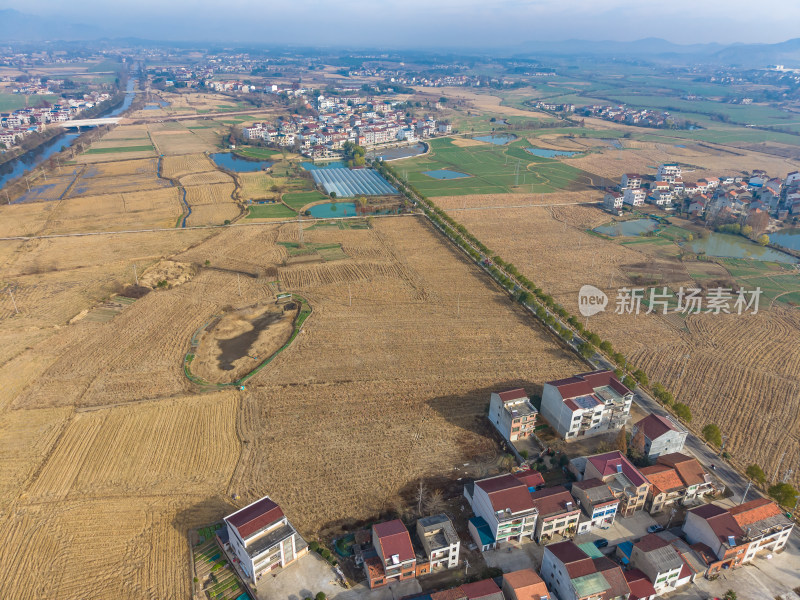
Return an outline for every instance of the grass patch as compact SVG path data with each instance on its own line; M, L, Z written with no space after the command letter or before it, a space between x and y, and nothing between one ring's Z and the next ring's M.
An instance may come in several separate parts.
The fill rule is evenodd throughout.
M299 210L304 206L310 203L327 199L328 197L317 191L312 191L308 192L288 193L283 195L283 202L292 208L292 209Z
M21 94L0 93L0 112L9 112L26 107L26 98L28 99L28 106L34 107L37 104L43 101L47 101L51 104L58 100L58 96L54 95L44 95L28 96Z
M143 145L139 146L116 147L106 148L92 148L85 152L85 154L108 154L128 152L135 152L154 151L154 147L151 145Z
M272 204L268 204L250 205L248 214L246 218L251 219L284 218L289 218L296 217L298 214L286 206L279 203Z

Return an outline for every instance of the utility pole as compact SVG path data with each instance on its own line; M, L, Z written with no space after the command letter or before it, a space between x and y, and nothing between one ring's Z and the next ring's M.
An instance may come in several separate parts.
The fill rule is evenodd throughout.
M457 297L457 316L460 317L460 292Z
M352 305L352 301L351 286L352 285L348 284L348 289L349 303L349 307L353 306Z
M18 308L16 304L13 292L13 289L9 287L8 291L12 301L13 307L14 305L15 314L19 314Z
M751 486L752 482L750 479L746 488L742 496L741 500L739 504L743 504Z
M135 278L135 282L137 286L139 285L137 269L135 263L133 265L134 274Z
M4 189L5 193L7 200L7 201L9 205L11 204L7 189Z
M720 456L725 453L725 448L726 440L731 436L723 435L721 436L722 440L722 443L720 452Z
M241 283L240 280L240 275L237 271L237 280L238 290L240 298L242 297Z
M665 529L668 530L671 524L671 522L673 518L677 511L677 510L674 506L671 510L669 519Z
M771 483L774 483L776 478L777 478L778 473L783 460L786 454L786 451L784 451L779 462L777 467L776 468L775 473L772 479Z

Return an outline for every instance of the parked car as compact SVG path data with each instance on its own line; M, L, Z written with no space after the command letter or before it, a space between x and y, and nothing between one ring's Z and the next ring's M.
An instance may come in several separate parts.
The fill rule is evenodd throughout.
M655 525L652 525L647 528L647 532L652 534L653 533L659 532L664 530L664 527L658 524L653 524Z
M601 538L593 541L594 544L598 549L606 547L610 544L608 540L604 538Z

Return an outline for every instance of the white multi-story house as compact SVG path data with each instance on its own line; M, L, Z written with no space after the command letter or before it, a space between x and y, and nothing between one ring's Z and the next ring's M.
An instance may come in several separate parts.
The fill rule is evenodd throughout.
M532 404L524 389L519 388L498 393L493 391L490 400L489 419L495 427L506 440L511 442L527 438L533 434L538 412Z
M646 193L644 189L639 188L633 189L634 188L629 188L624 191L623 198L623 203L632 206L640 206L644 204L646 197Z
M682 178L682 171L680 166L676 163L664 163L659 166L656 177L656 181L664 181L672 183L678 178Z
M535 532L535 539L539 542L552 539L554 535L569 537L574 536L577 532L579 518L581 512L569 491L561 485L542 489L531 494L535 507L539 512Z
M632 443L637 449L650 459L655 459L662 455L681 451L689 432L672 418L651 413L633 425L631 429Z
M578 534L588 533L592 528L607 527L613 524L619 504L619 500L605 482L598 478L592 478L574 482L570 490L578 505L582 510L582 514L578 524Z
M776 503L765 498L759 498L749 502L730 508L729 512L737 523L745 533L745 538L750 542L744 558L744 562L749 562L758 554L776 552L784 548L792 531L794 524L783 512Z
M439 514L419 519L416 525L418 537L424 549L432 570L443 568L448 569L455 568L458 564L460 548L460 540L450 519L444 514Z
M570 540L551 544L545 547L540 570L541 575L548 587L561 600L627 600L631 592L620 567L606 557L592 557L583 549Z
M252 584L256 585L263 573L288 565L306 554L308 550L307 544L294 528L279 506L267 496L224 518L227 527L228 543L237 560L239 565Z
M638 189L642 187L642 178L640 174L627 173L622 175L620 186L620 189Z
M497 543L514 540L519 542L524 538L533 539L538 513L527 485L512 473L476 481L465 486L464 494L475 515L484 521L492 538L490 547L495 547ZM476 540L481 547L488 545L482 543Z
M544 383L541 407L541 415L560 436L568 441L587 435L593 435L607 431L620 429L628 420L634 393L621 383L611 370L599 370L581 374L565 379Z
M622 208L623 204L623 194L618 192L612 192L614 191L605 193L603 203L603 207L607 210L614 212L618 211Z
M658 594L676 589L684 564L680 556L669 542L654 534L650 534L633 544L630 560L631 565L645 573Z
M664 206L666 207L671 206L673 199L674 195L672 190L668 189L658 189L653 191L651 195L652 203L658 206Z

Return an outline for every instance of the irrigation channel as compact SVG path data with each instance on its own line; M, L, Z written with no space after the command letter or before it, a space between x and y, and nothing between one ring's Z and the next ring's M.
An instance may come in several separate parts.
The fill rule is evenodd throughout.
M215 315L198 329L193 335L190 342L190 348L184 358L184 375L193 383L204 387L221 388L234 386L243 389L246 382L253 376L266 366L282 352L288 348L299 334L307 318L312 314L313 310L308 300L297 294L292 293L290 299L300 303L300 308L294 321L292 334L282 346L261 362L252 370L233 382L223 383L214 383L208 382L191 373L190 366L196 355L200 342L201 336L209 326L217 322L223 315Z

